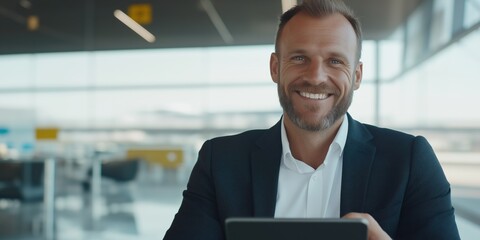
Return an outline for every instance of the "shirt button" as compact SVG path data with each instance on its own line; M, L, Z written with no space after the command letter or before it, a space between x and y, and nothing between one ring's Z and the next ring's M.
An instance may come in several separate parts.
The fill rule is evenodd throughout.
M317 176L316 178L316 176L312 176L312 181L316 181Z

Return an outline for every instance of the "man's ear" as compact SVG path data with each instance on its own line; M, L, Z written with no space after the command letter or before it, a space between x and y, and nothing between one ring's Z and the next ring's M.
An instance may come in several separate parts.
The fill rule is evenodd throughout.
M353 89L356 90L360 87L363 75L363 63L359 61L356 67L355 72L355 79L353 83Z
M276 53L272 53L270 59L270 74L273 81L273 82L278 83L279 79L278 80L279 65L279 61L278 57Z

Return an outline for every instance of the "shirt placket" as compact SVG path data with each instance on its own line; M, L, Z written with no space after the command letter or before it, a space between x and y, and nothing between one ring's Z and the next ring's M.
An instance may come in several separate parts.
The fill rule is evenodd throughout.
M323 166L320 166L320 168L312 174L309 180L307 194L307 202L306 217L322 217L324 211L323 206L324 205L322 196L324 193L323 177L324 171Z

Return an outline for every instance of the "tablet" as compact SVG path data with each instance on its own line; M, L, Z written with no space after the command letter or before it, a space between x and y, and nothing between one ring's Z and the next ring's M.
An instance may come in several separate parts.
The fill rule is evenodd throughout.
M298 218L228 218L226 221L226 239L229 240L315 240L367 240L367 221L364 219L342 219Z

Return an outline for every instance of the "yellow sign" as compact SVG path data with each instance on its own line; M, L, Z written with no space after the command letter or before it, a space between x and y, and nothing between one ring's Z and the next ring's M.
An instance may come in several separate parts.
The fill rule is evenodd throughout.
M154 163L158 164L165 168L170 169L176 169L181 166L184 160L184 154L182 149L131 149L127 151L127 158L140 158L146 160L147 162Z
M143 25L150 24L152 21L152 9L150 4L146 3L142 4L133 4L128 7L128 16L138 23Z
M38 140L55 140L58 138L58 134L59 130L58 128L36 128L35 133L37 141Z
M35 31L38 30L39 26L40 25L38 16L34 15L32 15L27 17L27 29L31 31Z

